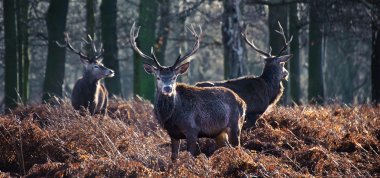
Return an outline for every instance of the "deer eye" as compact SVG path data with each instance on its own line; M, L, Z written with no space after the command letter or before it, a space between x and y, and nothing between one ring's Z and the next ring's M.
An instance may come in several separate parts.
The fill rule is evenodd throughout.
M95 64L94 68L97 69L100 67L96 65Z
M158 78L157 76L157 80L160 80L159 76Z

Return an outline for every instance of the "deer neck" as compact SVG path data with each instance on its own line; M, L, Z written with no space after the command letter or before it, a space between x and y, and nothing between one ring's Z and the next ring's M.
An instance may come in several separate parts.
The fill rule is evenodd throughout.
M155 112L158 119L161 124L165 124L165 122L169 120L173 114L175 109L175 106L176 94L173 94L169 96L163 94L159 92L157 92L156 97L155 108Z
M275 66L266 66L261 76L259 77L262 78L264 80L269 87L269 91L271 95L271 97L276 97L277 95L282 89L283 88L281 82L281 69Z
M86 70L83 75L83 77L85 80L87 84L91 86L92 85L97 85L99 84L99 80L94 77L90 72L86 72Z
M83 78L86 84L87 88L89 91L90 95L94 96L96 94L97 90L98 89L100 85L100 81L98 80L94 77L88 73L84 73Z

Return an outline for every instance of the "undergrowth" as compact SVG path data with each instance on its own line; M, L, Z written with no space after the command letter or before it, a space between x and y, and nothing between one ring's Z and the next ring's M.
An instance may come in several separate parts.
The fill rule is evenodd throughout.
M104 117L100 115L92 116L81 114L73 109L67 99L54 105L45 104L20 107L5 115L0 115L0 177L15 177L19 176L34 177L86 177L90 176L109 177L123 177L127 176L138 177L291 177L333 176L346 177L373 177L380 176L380 109L369 106L359 106L351 107L334 105L326 106L314 106L282 107L274 108L257 120L256 127L242 131L242 147L236 148L223 148L216 150L214 141L210 139L199 139L199 156L193 157L187 152L183 141L179 158L173 162L170 158L170 139L154 118L152 103L137 99L127 101L119 100L113 100L110 105L108 116Z

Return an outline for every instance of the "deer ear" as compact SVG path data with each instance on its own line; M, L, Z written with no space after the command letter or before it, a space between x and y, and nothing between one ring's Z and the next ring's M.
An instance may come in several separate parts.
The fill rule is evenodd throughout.
M187 62L183 64L176 68L175 67L175 71L176 75L180 75L185 73L188 69L190 65L190 62Z
M147 64L143 64L144 70L149 74L154 74L156 71L158 69L153 66Z
M278 57L277 60L279 62L286 62L294 55L290 54L288 55L286 55Z

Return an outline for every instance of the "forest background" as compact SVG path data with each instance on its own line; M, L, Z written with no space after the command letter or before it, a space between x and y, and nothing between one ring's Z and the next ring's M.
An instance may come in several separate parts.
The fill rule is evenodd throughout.
M180 81L191 84L199 81L228 79L246 75L261 75L264 62L259 54L246 45L240 33L245 31L258 47L267 51L271 45L274 55L283 45L283 40L275 31L281 22L288 37L294 36L288 53L295 55L287 65L290 75L289 81L285 82L286 90L281 103L285 105L307 103L314 101L321 104L334 102L351 104L376 103L380 102L380 39L378 34L380 30L380 3L375 0L223 0L155 0L151 1L123 0L94 1L90 0L65 0L59 1L37 0L5 0L0 5L0 48L0 99L1 108L11 108L21 103L38 103L49 100L53 96L69 98L75 81L83 75L79 57L63 48L57 46L55 41L63 41L65 31L69 34L72 41L77 47L81 47L81 40L89 34L94 34L98 42L103 44L105 50L103 63L108 67L116 71L116 76L105 80L105 84L112 95L124 98L130 98L137 94L152 101L154 96L154 79L143 71L140 57L132 51L129 41L129 30L135 21L141 28L138 44L145 53L149 53L152 45L161 63L169 65L176 59L180 50L188 51L193 42L187 27L201 25L203 32L200 50L194 55L190 70Z

